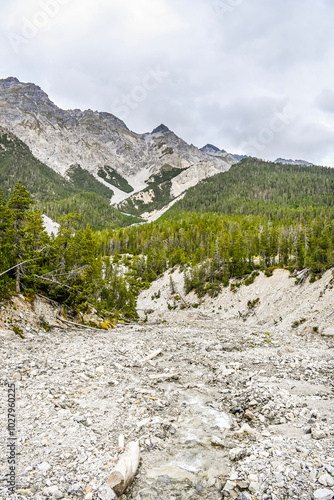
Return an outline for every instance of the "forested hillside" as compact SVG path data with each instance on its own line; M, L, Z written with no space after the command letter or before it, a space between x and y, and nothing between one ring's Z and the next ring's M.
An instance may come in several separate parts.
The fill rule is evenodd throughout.
M58 237L50 237L43 231L40 212L31 210L33 200L22 184L16 185L8 201L3 195L0 201L0 214L1 236L0 289L2 294L15 288L29 294L40 293L77 311L93 306L111 316L136 318L136 300L138 293L165 272L179 265L185 272L185 292L195 290L200 297L207 293L216 296L224 285L236 289L241 283L250 284L261 269L269 277L276 267L288 268L291 273L305 268L304 278L309 275L312 282L334 265L334 170L317 167L305 167L278 165L248 159L228 172L212 178L191 190L188 195L160 220L150 224L135 225L125 228L110 229L101 212L94 214L94 193L75 194L68 198L46 204L49 213L62 207L65 215L61 219ZM82 226L79 214L68 212L86 211L88 197L94 221L99 220L100 231L93 231L90 226Z
M88 226L84 229L80 229L80 214L68 214L61 218L58 235L49 237L44 229L40 210L33 210L34 202L30 194L20 182L15 187L8 201L0 190L0 298L4 298L14 292L24 294L30 301L37 293L48 298L78 315L94 307L103 315L111 318L136 316L135 305L136 288L128 289L125 280L119 277L118 270L113 270L108 258L104 260L98 251L99 235Z
M247 159L234 166L228 171L206 180L188 191L183 200L179 201L156 223L103 234L104 252L109 253L120 252L147 256L141 262L141 279L151 281L176 264L187 268L186 291L194 289L201 295L205 293L217 294L223 285L228 285L231 278L240 279L261 269L270 275L274 267L286 267L291 270L307 268L313 280L334 265L334 169L319 167L306 167L290 165L279 165L254 159Z
M151 224L103 234L104 253L126 253L135 255L132 261L136 262L138 275L143 281L151 282L168 269L178 265L184 266L187 271L187 290L195 289L200 295L207 292L217 294L222 285L228 285L231 278L242 278L260 269L270 276L274 267L288 267L291 271L307 267L313 279L334 265L334 220L330 217L318 217L309 222L298 220L292 222L289 218L273 221L266 216L223 216L215 214L183 213L178 219L158 222Z
M17 182L21 181L26 188L32 195L34 200L43 212L54 220L59 221L60 217L71 212L80 212L81 218L79 225L82 229L88 224L95 229L101 229L105 227L116 227L125 226L139 220L133 217L127 217L111 206L109 200L112 192L97 181L92 175L75 165L69 170L74 182L70 182L35 158L28 147L12 134L0 127L0 186L6 197L10 196Z
M174 217L179 213L184 211L193 212L212 212L221 214L260 215L266 215L272 218L290 217L295 218L320 215L329 215L334 213L334 169L314 166L281 165L252 158L248 158L231 167L229 171L217 175L203 181L188 191L183 199L178 202L166 213L165 217Z

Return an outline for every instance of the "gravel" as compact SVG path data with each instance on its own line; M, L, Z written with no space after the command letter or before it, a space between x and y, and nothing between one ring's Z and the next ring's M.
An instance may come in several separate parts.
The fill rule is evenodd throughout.
M330 499L334 497L333 337L310 333L301 334L275 326L270 332L234 320L202 319L181 311L164 324L119 325L117 329L105 331L53 328L47 333L32 323L23 340L6 326L0 332L0 358L1 406L6 409L8 383L15 382L17 403L17 499L63 499L110 500L114 495L105 482L122 451L122 441L140 440L141 460L135 480L121 499L206 499L233 498L241 500L256 499ZM4 450L7 437L6 410L1 411L1 441ZM8 473L7 457L2 452L0 468L2 478ZM9 498L3 481L0 487L0 498ZM160 349L161 353L144 363L142 359Z

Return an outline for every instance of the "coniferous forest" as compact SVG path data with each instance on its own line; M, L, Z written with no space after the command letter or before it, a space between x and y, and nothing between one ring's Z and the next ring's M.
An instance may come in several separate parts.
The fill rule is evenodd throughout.
M59 218L60 228L57 236L48 236L44 230L40 211L34 209L34 200L22 184L18 183L7 198L2 193L0 200L0 286L2 295L16 291L32 297L35 293L45 296L78 312L94 307L101 313L112 318L136 318L136 299L139 292L169 269L179 266L184 269L186 293L193 290L201 297L207 293L215 297L223 286L234 286L237 282L251 283L261 269L269 277L275 268L282 267L294 271L306 268L313 281L334 265L334 170L321 167L305 167L275 164L247 158L228 171L206 180L193 188L155 223L135 225L125 228L109 228L107 220L103 229L93 231L89 225L82 227L81 217L88 214L74 213L75 202L69 206L70 211Z

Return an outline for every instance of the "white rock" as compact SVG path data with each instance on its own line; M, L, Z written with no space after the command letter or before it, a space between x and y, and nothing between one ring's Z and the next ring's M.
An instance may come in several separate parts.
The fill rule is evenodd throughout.
M248 477L249 482L252 483L257 483L258 481L258 476L255 474L250 474Z
M323 489L319 489L314 492L314 499L317 500L332 500L334 497L334 492L333 490Z
M236 481L238 479L239 475L236 471L232 471L229 478L230 481Z
M97 375L103 375L104 373L104 366L100 366L98 367L97 367L95 371Z
M223 491L228 492L229 492L233 491L236 486L236 482L235 482L228 480L225 485L223 489Z
M324 473L319 476L318 481L321 485L326 486L332 486L333 480L329 474L325 473Z
M45 462L44 462L42 463L38 465L37 464L37 469L42 472L45 472L50 469L51 465Z
M334 486L334 480L332 476L328 474L327 475L327 486L332 487Z
M245 454L244 450L241 448L235 448L230 450L229 455L230 460L235 461L243 457Z
M235 370L231 369L226 369L222 371L222 375L225 376L229 376L233 374L234 372L235 374Z
M237 431L235 433L236 435L240 435L245 434L254 435L256 433L255 429L251 428L248 424L243 424L241 428Z
M81 483L77 482L79 483L75 483L66 491L70 494L77 492L81 489L82 486Z
M332 337L334 336L334 328L326 328L322 333L323 336Z
M57 490L53 495L53 497L52 495L53 500L60 500L64 498L64 496L60 490Z
M310 472L310 477L311 481L316 481L317 477L317 472L315 469Z
M253 498L250 494L246 492L243 492L239 495L238 500L253 500Z
M219 438L220 437L214 436L211 439L211 444L215 446L225 447L224 446L224 441Z
M256 493L259 489L260 486L258 482L252 482L251 484L250 482L249 489L252 493Z
M46 495L52 496L54 493L58 491L58 487L55 485L51 486L50 486L43 489L43 494Z
M327 435L325 431L321 430L317 424L311 429L311 434L313 439L318 440L326 438Z
M104 485L99 489L98 496L100 500L116 500L117 497L116 496L114 492L108 485Z
M334 467L329 465L326 465L326 469L330 475L331 474L333 477L334 475Z

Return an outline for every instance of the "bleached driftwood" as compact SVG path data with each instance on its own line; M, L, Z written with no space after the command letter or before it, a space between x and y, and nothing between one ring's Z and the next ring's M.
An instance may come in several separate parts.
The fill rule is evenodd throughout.
M162 353L162 349L159 349L148 355L139 362L142 364L146 363L146 362L151 360L156 357L160 354Z
M118 444L119 448L124 449L125 442L125 438L123 434L120 434L119 437Z
M126 488L130 485L134 478L139 464L140 456L139 441L134 442L134 441L127 444L124 452L121 456L114 469L111 473L106 483L114 490L117 495L122 495Z

